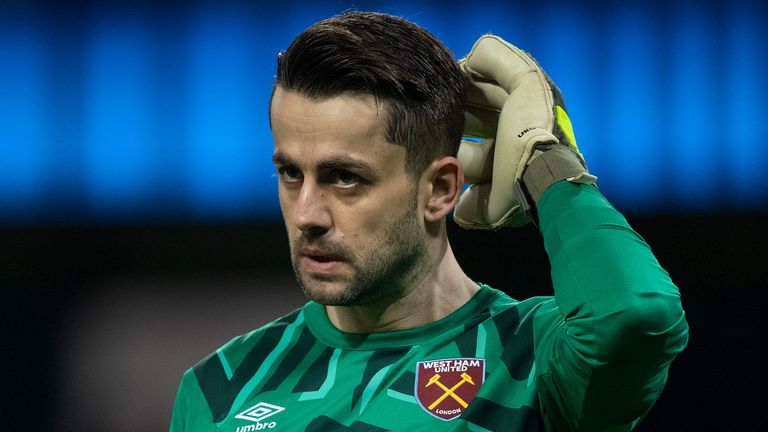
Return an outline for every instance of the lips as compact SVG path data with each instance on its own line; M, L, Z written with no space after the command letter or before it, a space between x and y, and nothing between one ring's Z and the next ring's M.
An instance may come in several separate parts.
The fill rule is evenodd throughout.
M317 261L322 262L339 261L343 261L343 259L340 255L318 249L310 248L305 248L301 250L301 256Z
M303 256L316 261L321 262L341 261L341 259L340 258L328 255L308 254L303 254Z
M300 253L302 265L307 272L328 275L337 271L339 266L345 261L340 255L325 251L313 248L303 248Z

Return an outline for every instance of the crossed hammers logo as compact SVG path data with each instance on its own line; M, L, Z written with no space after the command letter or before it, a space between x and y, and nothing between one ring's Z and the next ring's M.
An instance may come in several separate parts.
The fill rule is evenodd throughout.
M440 404L445 399L450 396L464 408L468 408L468 403L464 401L461 397L455 394L455 390L456 390L467 382L475 386L471 376L466 373L461 374L462 379L456 384L453 387L449 388L439 381L440 375L436 373L429 379L425 387L428 387L434 384L438 385L442 389L444 390L444 394L434 401L427 409L432 410Z

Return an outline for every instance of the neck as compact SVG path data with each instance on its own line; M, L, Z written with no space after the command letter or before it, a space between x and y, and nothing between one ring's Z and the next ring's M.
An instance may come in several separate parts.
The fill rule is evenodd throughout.
M426 268L422 268L405 289L402 296L391 302L386 303L355 306L325 306L330 320L339 330L351 333L372 333L407 329L422 326L438 320L450 314L463 305L479 290L479 286L464 273L453 255L443 226L442 232L430 245L428 253L432 259Z

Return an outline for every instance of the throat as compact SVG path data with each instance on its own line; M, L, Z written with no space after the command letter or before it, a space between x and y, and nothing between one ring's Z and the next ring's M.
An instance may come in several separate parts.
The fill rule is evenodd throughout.
M375 304L348 306L326 306L326 312L332 324L342 332L364 334L387 332L408 329L424 326L441 319L455 311L469 301L479 289L478 285L465 276L464 277L454 281L455 285L450 288L433 284L425 281L416 288L411 290L395 301L385 305Z

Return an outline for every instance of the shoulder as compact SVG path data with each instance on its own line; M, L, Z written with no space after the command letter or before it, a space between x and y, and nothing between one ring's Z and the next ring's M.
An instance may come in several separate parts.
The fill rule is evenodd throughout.
M227 413L232 402L244 384L256 371L284 337L288 338L303 325L303 307L288 314L276 319L253 331L237 336L204 358L184 373L177 397L177 404L187 413L185 421L201 422L207 424L213 421L220 421Z
M300 324L296 321L304 321L300 318L303 314L304 306L276 319L256 329L244 334L236 336L216 350L205 357L190 369L193 370L199 370L212 361L222 362L223 358L232 360L241 359L256 348L260 344L264 344L275 339L279 339L289 326ZM274 346L270 342L269 345Z

